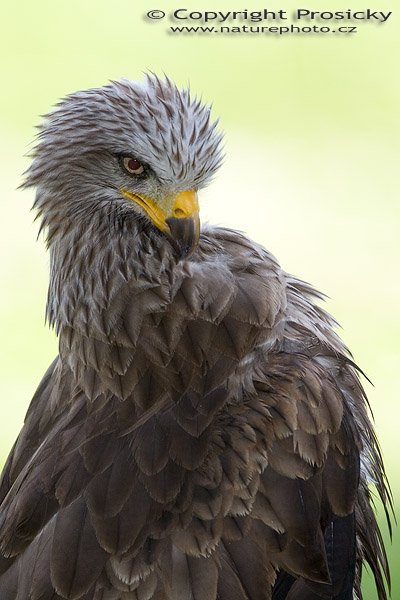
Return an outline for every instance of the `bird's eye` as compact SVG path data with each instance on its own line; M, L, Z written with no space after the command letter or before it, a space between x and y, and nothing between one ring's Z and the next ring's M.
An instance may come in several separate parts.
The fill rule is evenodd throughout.
M143 165L137 159L130 157L124 157L123 156L122 161L123 166L128 173L135 175L140 175L144 173L145 169Z

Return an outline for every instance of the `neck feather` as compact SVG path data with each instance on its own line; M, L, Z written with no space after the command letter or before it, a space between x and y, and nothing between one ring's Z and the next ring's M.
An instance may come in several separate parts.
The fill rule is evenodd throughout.
M126 222L116 228L105 222L96 228L86 227L84 223L52 236L50 247L51 266L47 310L47 319L60 335L66 326L89 336L102 338L112 336L114 327L118 327L119 312L123 309L128 297L145 288L156 286L171 286L173 282L167 273L175 273L176 261L169 243L156 232L146 229L137 222Z

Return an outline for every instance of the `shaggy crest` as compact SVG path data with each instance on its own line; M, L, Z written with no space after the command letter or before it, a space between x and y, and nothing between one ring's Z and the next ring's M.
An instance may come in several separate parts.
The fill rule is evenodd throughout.
M192 98L189 90L180 90L167 78L161 79L154 74L147 74L143 83L124 79L110 82L107 86L76 92L69 95L58 104L55 110L46 115L38 136L39 141L34 152L34 160L26 175L25 186L33 186L55 182L63 173L63 166L68 163L69 173L84 154L108 152L118 155L133 155L151 167L163 184L171 183L185 189L188 185L199 188L205 186L222 162L220 146L222 135L217 129L217 121L211 122L210 117L211 107L202 103L199 98Z

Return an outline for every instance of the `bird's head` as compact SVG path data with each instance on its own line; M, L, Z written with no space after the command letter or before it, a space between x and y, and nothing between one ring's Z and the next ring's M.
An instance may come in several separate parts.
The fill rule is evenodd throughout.
M197 195L199 189L205 186L219 166L222 159L220 144L222 136L216 128L217 123L210 120L210 108L196 98L192 98L188 90L180 91L167 77L163 80L154 75L148 75L143 83L124 80L113 82L103 87L74 93L68 96L46 117L40 128L33 162L26 174L25 186L37 186L36 206L50 240L55 230L62 235L63 228L70 228L73 221L79 219L94 227L103 219L117 228L128 222L139 223L168 238L180 257L185 257L196 247L199 236L199 209Z

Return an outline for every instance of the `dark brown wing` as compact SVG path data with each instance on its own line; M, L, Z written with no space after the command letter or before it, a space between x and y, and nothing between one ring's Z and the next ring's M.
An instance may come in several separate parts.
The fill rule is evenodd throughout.
M25 419L24 425L9 455L2 472L0 483L0 503L3 501L16 477L40 444L46 434L51 422L51 415L48 409L50 402L50 398L54 383L52 378L58 359L55 359L46 372L32 400Z
M124 417L114 408L121 407L120 401L99 403L94 409L84 394L76 391L70 401L66 400L64 408L47 428L46 434L24 447L21 440L28 442L29 417L16 448L21 456L26 456L25 465L20 460L18 470L12 471L13 477L6 475L10 488L1 505L0 532L0 544L5 572L0 578L1 597L5 599L19 597L36 599L94 597L96 583L104 576L110 586L104 570L112 554L120 557L137 541L139 549L147 539L140 532L152 522L151 514L155 504L139 480L135 459L131 448L132 438L121 437L117 420ZM161 494L170 494L173 472L164 473L163 481L154 487ZM47 400L45 384L38 393L35 398L36 406ZM129 588L120 581L124 592ZM32 424L32 432L37 431Z
M45 377L28 414L27 421L5 469L0 516L0 544L4 572L0 577L1 600L43 600L59 598L70 600L264 600L284 594L292 600L333 597L346 600L354 579L358 590L358 565L366 557L377 578L380 600L385 600L386 558L367 492L367 477L374 477L383 500L388 501L382 465L358 380L344 347L331 331L331 319L313 304L311 287L286 277L269 254L233 232L218 232L209 241L209 259L190 263L172 291L148 281L128 302L129 295L115 294L117 316L107 314L107 323L118 323L118 332L112 340L87 336L88 312L82 312L82 330L65 327L61 341L62 359Z

